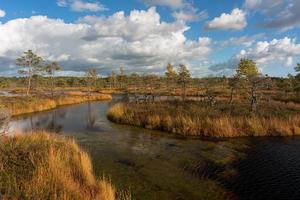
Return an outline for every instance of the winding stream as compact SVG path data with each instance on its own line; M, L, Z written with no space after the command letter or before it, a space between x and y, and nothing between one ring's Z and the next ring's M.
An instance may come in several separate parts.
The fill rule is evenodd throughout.
M64 107L53 110L14 118L10 125L11 129L29 132L34 129L45 129L76 138L82 147L89 152L92 158L95 171L97 177L108 176L118 188L126 189L130 191L134 199L156 199L161 200L168 199L172 200L227 199L300 199L300 138L251 138L219 140L189 139L184 139L170 134L111 123L106 117L106 112L111 102L95 102Z

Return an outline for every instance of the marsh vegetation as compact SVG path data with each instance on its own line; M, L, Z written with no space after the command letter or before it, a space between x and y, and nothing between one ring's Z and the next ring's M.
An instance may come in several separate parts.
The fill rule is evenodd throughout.
M112 200L116 199L116 190L107 179L97 180L94 175L93 169L89 155L80 148L74 140L42 131L38 131L30 134L17 134L11 137L4 137L0 138L0 198L4 200L7 199L62 199L66 200L70 199L86 199ZM125 199L129 199L129 194ZM124 194L122 197L126 197Z
M120 103L116 104L109 110L107 115L110 120L118 123L138 126L150 129L160 130L185 136L227 137L252 136L291 136L300 134L300 119L299 115L300 109L299 105L292 103L287 104L283 103L261 104L258 106L259 112L254 115L247 109L247 103L242 103L236 104L234 109L225 102L220 102L213 107L208 106L206 102L188 101L184 102L178 101L162 101L164 102L144 103Z
M151 132L147 139L140 141L130 127L113 125L103 119L97 121L91 114L92 108L90 103L83 107L88 110L88 116L83 115L82 108L72 115L79 117L76 121L63 121L55 131L66 134L62 131L70 131L74 134L82 134L84 147L93 153L93 165L96 169L96 179L93 173L91 161L88 155L73 140L38 130L41 128L48 129L58 124L56 111L51 114L50 126L43 117L35 122L30 115L30 130L38 132L25 135L5 136L10 116L16 117L23 114L59 108L59 106L112 99L111 94L121 93L123 98L101 113L105 118L106 110L108 119L117 123L164 131L187 137L201 136L218 138L248 136L292 136L300 134L300 104L299 95L300 75L277 78L261 74L252 60L242 59L237 68L235 75L231 77L216 77L194 78L185 65L181 64L176 68L169 63L164 76L149 74L127 74L122 67L119 72L112 71L108 77L101 77L95 68L88 69L84 77L57 77L56 72L62 68L57 62L48 63L31 51L28 51L16 61L23 68L20 72L23 77L0 78L0 86L8 95L0 97L1 142L0 169L0 189L2 197L8 199L14 198L53 199L130 199L131 193L121 192L113 187L108 180L100 178L104 168L108 171L108 178L112 172L114 180L118 179L118 175L122 175L121 181L117 183L117 188L137 187L132 190L135 197L159 198L163 199L184 198L188 195L190 199L226 199L237 198L235 193L222 185L229 179L235 176L237 172L232 166L242 157L240 151L244 151L243 144L229 143L217 140L216 144L196 139L197 146L192 141L190 146L176 137L172 140L155 136L156 132ZM179 153L180 145L189 147L183 153ZM112 133L95 137L95 133L107 133ZM101 149L105 142L112 146ZM157 175L167 180L154 180ZM300 73L299 63L295 72ZM173 154L183 157L174 159ZM115 145L119 137L121 144ZM161 149L158 153L153 145ZM153 191L157 192L154 196L150 196ZM165 144L160 146L154 141ZM84 143L91 137L90 143ZM124 152L128 152L128 156L123 156ZM130 184L133 179L137 184ZM148 161L155 162L152 166ZM82 121L87 123L81 126ZM193 182L189 183L192 176ZM176 184L171 181L176 179ZM164 169L159 168L162 164ZM124 138L126 142L124 149ZM189 157L191 151L193 156ZM114 159L109 158L113 155Z
M116 104L109 110L107 115L110 120L119 123L138 126L151 129L161 130L186 136L232 137L245 136L291 136L300 134L300 110L298 86L300 76L290 77L283 81L290 81L290 90L283 95L280 86L281 82L260 74L256 65L252 60L242 59L240 63L237 67L236 75L231 78L212 78L201 81L206 85L195 93L189 93L197 98L187 100L187 85L191 81L190 74L184 66L180 64L178 74L169 64L167 67L166 77L170 82L171 87L170 92L176 91L176 76L181 90L181 100L161 100L155 96L155 93L151 92L152 99L145 97L142 101L126 99L124 102ZM196 88L190 88L191 91Z

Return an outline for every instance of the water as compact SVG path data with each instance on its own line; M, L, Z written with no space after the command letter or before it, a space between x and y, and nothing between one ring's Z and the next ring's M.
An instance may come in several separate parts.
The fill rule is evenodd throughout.
M110 102L95 102L58 108L54 110L15 118L10 125L12 130L29 131L33 129L46 129L76 138L80 145L89 152L92 158L95 172L98 177L109 176L113 183L119 188L125 189L130 191L134 199L179 199L195 200L203 199L300 199L300 155L300 138L265 138L218 140L186 139L165 133L127 126L114 124L107 120L106 115Z

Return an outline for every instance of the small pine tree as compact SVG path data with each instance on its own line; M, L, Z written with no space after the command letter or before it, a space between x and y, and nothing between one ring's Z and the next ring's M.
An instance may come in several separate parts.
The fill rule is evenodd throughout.
M178 75L174 68L174 66L169 63L168 62L168 66L167 64L165 75L168 83L166 84L168 84L168 88L173 88L174 90L175 93L176 87L175 85L176 81L177 77L178 79Z
M16 65L20 66L24 68L24 70L20 70L18 71L20 75L21 74L27 76L27 80L28 82L26 94L28 95L30 94L31 84L33 76L34 75L35 75L43 70L43 66L42 65L43 59L37 55L32 52L32 50L27 50L29 51L24 52L24 55L16 59Z
M183 100L187 99L186 98L186 93L187 85L191 78L191 75L189 71L185 65L181 64L180 63L178 70L178 81L181 86L182 101Z

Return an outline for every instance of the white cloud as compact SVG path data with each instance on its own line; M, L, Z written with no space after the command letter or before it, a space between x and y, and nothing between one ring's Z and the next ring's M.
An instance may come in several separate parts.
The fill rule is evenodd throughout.
M57 5L61 7L66 7L68 5L67 0L57 0Z
M239 37L232 37L219 43L223 46L242 46L249 47L257 41L257 40L262 38L265 37L265 34L256 34L251 36L247 35Z
M245 0L245 8L248 10L259 11L265 13L270 13L274 11L276 12L279 7L283 8L282 7L282 4L283 6L285 0Z
M19 56L26 50L31 49L38 54L48 60L60 60L65 70L78 71L83 71L87 68L92 67L97 67L105 74L109 73L113 68L117 69L121 66L125 66L128 71L142 72L148 69L152 72L162 72L167 62L177 63L181 62L186 63L193 63L205 61L211 52L211 40L208 38L201 38L197 41L189 40L183 35L189 28L182 22L161 22L160 17L155 8L151 8L146 11L142 10L140 11L136 10L132 11L129 16L125 16L124 12L118 12L108 17L98 17L88 16L75 23L66 23L59 19L50 19L45 16L35 16L28 18L10 20L4 24L0 24L0 71L6 71L5 66L15 62L15 58Z
M103 11L108 10L105 6L98 2L88 2L80 0L58 0L57 3L57 5L61 7L65 7L70 6L71 10L78 12L82 12L87 11L92 12Z
M185 4L184 0L143 0L146 5L151 6L167 6L172 8L173 9L177 9L181 8L185 6Z
M143 0L144 3L149 6L165 6L169 7L173 10L172 15L176 21L177 20L178 20L186 22L195 22L203 20L207 18L208 14L206 10L201 11L193 5L193 3L189 1L185 0Z
M262 20L259 25L265 28L281 29L279 30L284 31L285 31L296 28L300 28L300 1L298 0L246 0L245 3L245 7L247 10L257 12L263 15Z
M71 9L75 11L81 12L82 11L89 11L94 12L107 10L107 8L101 4L97 2L94 3L84 2L80 0L75 0L71 5Z
M192 8L189 9L181 10L173 12L172 15L176 20L180 20L188 22L194 22L203 20L207 18L208 16L208 14L206 10L199 12L198 9Z
M6 12L4 10L0 9L0 18L6 16Z
M299 57L300 55L300 44L296 43L296 41L297 40L286 37L282 39L274 39L271 41L263 41L257 42L254 48L250 48L242 50L239 54L238 57L243 57L253 59L262 67L266 66L272 63L281 63L284 65L289 66L293 64L293 58L295 57Z
M240 30L244 29L247 25L246 14L244 11L237 8L234 8L230 14L223 13L220 17L217 17L207 23L206 28L208 30Z
M286 61L286 66L292 66L293 64L293 57L291 56L289 56Z

